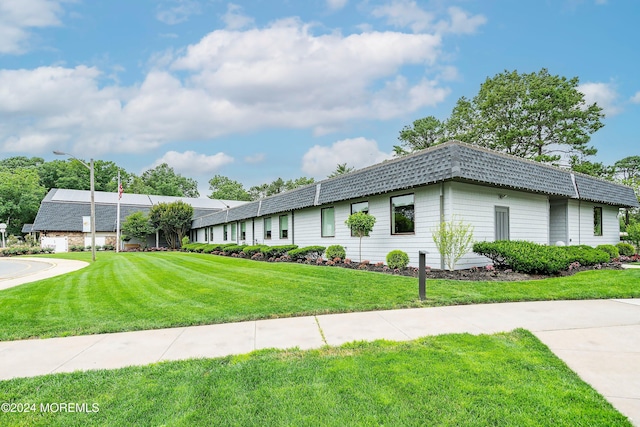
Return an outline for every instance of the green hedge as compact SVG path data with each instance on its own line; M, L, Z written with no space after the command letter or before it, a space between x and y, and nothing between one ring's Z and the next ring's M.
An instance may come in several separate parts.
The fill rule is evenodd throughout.
M274 257L275 258L280 257L286 254L291 251L298 249L298 245L280 245L278 246L266 246L260 250L266 258Z
M620 255L627 256L631 256L635 254L635 250L634 246L628 243L624 242L621 242L616 245Z
M287 254L294 260L315 260L321 257L324 252L326 248L323 246L307 246L309 247L297 248L299 249L290 250Z
M250 257L261 251L261 249L265 248L268 246L266 245L258 244L260 245L256 245L246 246L243 251L248 257Z
M609 253L587 246L548 246L525 241L498 241L494 242L478 242L474 244L473 251L491 259L497 268L510 268L518 272L534 274L554 274L567 269L571 263L578 262L584 266L589 266L610 261Z
M616 246L609 244L602 244L604 245L599 245L595 248L597 249L603 251L609 254L610 258L611 259L618 258L620 255L618 248Z
M245 245L238 245L233 244L229 245L219 245L221 246L220 250L225 253L228 254L238 254L243 251L243 249L247 246Z

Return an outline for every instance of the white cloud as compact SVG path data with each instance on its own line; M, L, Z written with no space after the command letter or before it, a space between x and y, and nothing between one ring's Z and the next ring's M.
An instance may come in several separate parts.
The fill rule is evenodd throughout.
M435 17L433 13L427 12L418 6L416 2L411 0L393 0L391 3L375 7L372 12L373 16L387 19L388 24L401 28L410 28L415 32L421 32L432 28Z
M0 2L0 54L18 54L26 52L29 47L29 40L31 36L30 30L38 28L42 28L61 25L60 16L63 11L61 4L66 0L5 0Z
M186 21L193 15L201 13L201 4L196 0L164 0L158 7L156 17L159 21L169 25L175 25Z
M352 167L358 169L378 163L393 157L392 153L385 153L379 150L378 146L376 141L360 137L359 138L347 139L335 142L331 147L316 145L309 149L302 158L302 169L304 173L317 178L324 178L333 172L336 168L338 164L342 164L346 162L348 167Z
M457 7L450 7L448 10L450 21L443 20L437 26L441 32L445 32L457 34L472 34L476 32L479 27L487 22L486 18L482 15L471 16L463 10Z
M348 2L348 0L326 0L328 8L332 10L338 10L344 8Z
M430 31L434 31L438 33L470 34L475 33L478 27L486 23L486 18L482 15L471 16L459 7L451 7L447 9L447 18L436 21L438 12L429 12L420 7L415 0L392 0L390 3L373 8L372 15L378 18L386 18L388 24L400 28L409 28L416 33Z
M152 58L149 71L141 83L128 88L108 82L97 67L42 67L31 70L0 70L0 115L6 118L0 125L0 150L15 151L21 146L40 147L40 152L52 149L73 149L91 156L106 152L143 152L173 141L207 141L223 135L268 128L311 129L317 134L338 130L351 120L379 120L400 116L442 102L450 91L436 80L411 80L402 74L403 67L411 65L439 71L441 36L430 34L411 34L389 31L343 35L337 32L314 36L311 26L292 18L276 22L265 28L241 31L217 30L185 49L165 52Z
M227 6L227 11L222 17L222 19L225 24L227 29L232 30L236 30L248 27L254 23L254 19L242 13L242 7L238 5L230 3Z
M578 90L584 94L586 103L589 104L597 103L603 110L606 116L612 116L621 112L622 108L618 103L618 94L613 83L588 82L578 86Z
M246 163L255 164L262 163L266 158L266 154L264 153L257 153L251 156L247 156L243 159Z
M640 91L639 91L629 100L633 103L639 103L640 105Z
M202 175L215 172L225 165L234 162L233 157L221 152L214 155L199 154L193 151L186 151L182 153L174 151L169 151L160 158L156 160L150 168L154 168L162 163L166 163L174 169L178 173L192 175Z

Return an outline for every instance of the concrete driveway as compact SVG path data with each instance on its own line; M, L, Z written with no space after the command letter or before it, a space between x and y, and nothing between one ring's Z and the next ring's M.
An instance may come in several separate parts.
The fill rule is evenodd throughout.
M5 258L0 258L0 290L9 288L23 284L56 276L78 270L90 264L82 261L47 258L10 257Z

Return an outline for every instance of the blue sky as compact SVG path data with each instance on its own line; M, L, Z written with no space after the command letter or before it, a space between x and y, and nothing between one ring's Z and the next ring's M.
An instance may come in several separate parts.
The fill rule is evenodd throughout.
M578 78L588 101L597 102L606 112L605 126L591 138L599 152L594 160L610 164L628 155L640 155L640 91L637 19L640 14L640 2L633 0L433 0L257 0L229 2L214 0L0 0L0 158L23 155L53 159L52 150L68 151L79 157L112 160L135 174L166 161L179 173L198 180L202 196L208 195L208 179L218 173L249 185L309 175L321 180L341 162L360 168L390 157L400 129L417 118L432 115L445 120L459 96L473 97L485 79L505 70L533 72L545 67L553 74Z

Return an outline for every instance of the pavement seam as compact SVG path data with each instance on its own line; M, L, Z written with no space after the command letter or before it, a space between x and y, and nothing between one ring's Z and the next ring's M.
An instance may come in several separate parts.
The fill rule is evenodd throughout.
M328 341L327 343L326 337L322 328L319 322L318 316L314 316L314 318L321 336L322 341L323 341L326 346L329 346Z
M377 313L378 317L379 317L392 327L401 333L410 340L415 339L406 333L401 329L394 324L392 323L382 315L383 314L379 312Z
M158 361L162 361L162 360L164 356L171 348L180 337L184 334L187 329L185 326L182 331L178 334L166 348L164 351L157 360Z
M104 336L90 345L86 347L72 357L68 359L50 371L49 374L57 373L56 372L56 371L64 366L68 363L72 361L79 356L99 343L106 339L107 335Z

